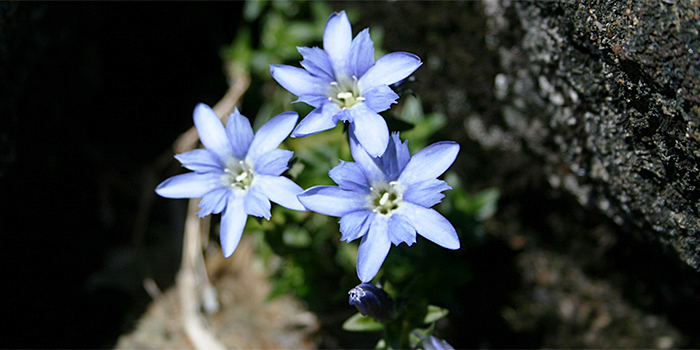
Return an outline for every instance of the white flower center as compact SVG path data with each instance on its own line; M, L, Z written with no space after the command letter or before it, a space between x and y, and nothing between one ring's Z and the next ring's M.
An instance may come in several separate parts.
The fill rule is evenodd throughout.
M378 214L383 215L390 216L399 209L403 202L403 189L394 181L388 183L384 182L374 184L370 188L370 193L367 198L367 202L369 209Z
M330 83L331 86L328 90L328 100L333 102L342 109L350 108L359 103L363 102L365 98L361 96L361 92L358 86L358 78L352 75L352 79L344 77Z
M230 157L226 162L225 172L221 178L224 186L234 189L238 189L249 190L255 175L253 167L249 166L245 161L236 159L235 157Z

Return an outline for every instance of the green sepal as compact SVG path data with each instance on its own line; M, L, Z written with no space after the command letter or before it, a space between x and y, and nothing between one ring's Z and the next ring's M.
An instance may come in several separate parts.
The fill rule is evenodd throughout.
M426 314L423 321L427 324L427 323L431 323L436 321L446 316L449 312L449 310L432 305L428 305Z
M364 316L359 312L349 318L343 323L342 328L347 331L364 332L380 331L384 329L384 324L380 323L369 317Z

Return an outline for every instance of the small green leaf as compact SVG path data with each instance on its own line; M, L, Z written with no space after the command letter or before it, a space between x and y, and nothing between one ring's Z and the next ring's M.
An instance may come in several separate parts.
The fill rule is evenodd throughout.
M449 310L438 307L433 305L429 305L427 309L427 311L426 315L424 319L424 323L431 323L436 321L446 316L449 312Z
M352 316L343 323L342 328L347 331L366 332L379 331L384 329L384 325L376 321L369 317L364 316L359 312Z

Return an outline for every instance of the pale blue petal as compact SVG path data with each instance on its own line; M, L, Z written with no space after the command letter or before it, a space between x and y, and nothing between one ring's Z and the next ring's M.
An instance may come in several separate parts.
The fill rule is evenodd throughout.
M366 209L367 204L363 194L350 191L343 190L336 186L315 186L310 188L298 195L299 201L303 204L306 209L322 214L330 216L341 217L351 212L359 210Z
M356 267L358 276L362 282L369 282L374 278L381 267L388 253L391 246L391 242L389 238L388 220L380 215L375 215L368 233L364 235L360 244L358 252L358 258Z
M291 180L285 177L279 176L275 176L257 175L254 180L253 187L256 188L272 201L282 206L290 209L303 211L307 209L298 200L297 195L303 192L303 189Z
M399 97L391 88L386 85L379 85L368 91L362 93L362 97L366 99L364 102L371 110L377 113L384 111L390 108L391 104L394 104Z
M358 164L353 162L346 162L341 160L340 164L329 171L329 175L333 180L341 189L364 193L369 193L370 184Z
M369 210L358 210L342 216L340 223L341 241L350 242L364 235L368 232L371 222L376 214Z
M339 121L348 122L352 120L352 117L349 113L349 109L345 108L344 108L338 112L334 117L334 119ZM328 103L334 105L336 104Z
M246 159L249 163L256 164L259 158L264 154L278 147L283 140L287 138L294 127L299 115L295 112L284 112L267 121L256 133L250 145Z
M297 47L298 52L303 56L303 60L299 63L310 73L318 77L325 79L329 82L334 81L334 77L333 68L327 53L323 49L316 47L308 48L310 47Z
M405 142L400 142L399 133L394 133L396 134L391 136L394 138L396 149L396 157L398 166L400 170L398 171L402 172L406 165L407 165L411 158L410 152L407 144L409 140L403 141Z
M460 244L458 236L455 229L449 221L435 210L427 208L404 201L402 207L400 214L394 214L403 216L408 223L415 228L418 234L435 243L445 248L454 250L460 248Z
M292 134L293 137L303 137L334 128L337 124L337 120L334 116L341 110L334 103L328 102L315 109L302 119L295 129Z
M363 76L359 78L358 84L362 91L369 90L380 85L390 85L399 81L411 75L422 63L419 57L413 54L405 52L392 52L378 59L375 63Z
M350 147L353 158L367 179L370 184L386 180L383 171L375 162L376 158L372 158L359 143L354 132L354 126L351 124L350 133Z
M385 152L381 157L375 158L373 160L384 173L387 181L393 181L397 179L401 173L402 170L410 156L408 152L407 141L402 143L399 137L399 133L395 132L392 134Z
M293 155L292 151L280 149L274 149L260 156L255 165L255 172L258 174L278 176L288 169L288 164Z
M206 149L194 149L196 150L176 155L175 158L185 167L196 172L201 173L216 171L221 171L222 167L221 161L217 155Z
M352 41L349 56L348 63L350 70L350 74L359 78L374 64L374 46L369 34L369 29L363 29Z
M292 103L295 103L302 102L307 104L315 108L318 108L329 101L327 96L323 95L300 95L297 100Z
M451 187L444 181L433 178L434 179L428 179L420 182L416 182L408 186L407 187L403 195L403 200L429 208L441 202L445 195L440 192L451 189Z
M254 136L253 130L251 125L249 119L242 115L240 113L236 107L234 113L230 114L227 121L226 130L234 157L240 160L244 159Z
M162 197L171 198L200 198L209 192L222 187L221 180L221 176L224 172L214 173L187 173L171 177L162 182L156 189L156 193Z
M357 139L371 157L377 157L383 154L387 148L389 137L389 131L385 120L378 114L369 109L365 104L361 103L353 107L348 110L352 117L352 123L354 127L354 132Z
M403 216L399 214L395 214L390 218L389 227L389 235L390 239L393 244L398 246L400 243L405 242L409 247L416 242L416 232L415 228L408 223Z
M452 165L456 158L460 147L456 142L448 141L442 141L431 145L416 153L410 160L401 174L398 181L407 186L411 184L429 179L436 178L441 175Z
M335 72L335 76L344 75L348 75L347 64L347 60L351 45L352 37L352 32L350 23L345 11L334 13L329 17L324 30L323 41L323 46L329 57Z
M201 218L210 214L217 214L222 212L225 208L228 202L229 197L233 191L227 188L221 188L210 192L204 195L199 205L200 210L199 210L198 214Z
M304 69L286 65L280 65L272 64L270 67L270 73L275 80L283 87L296 96L307 95L325 95L330 83L323 78L317 77L312 75Z
M248 215L252 215L258 217L263 217L269 220L271 216L271 204L268 198L259 188L255 186L251 186L251 188L249 189L244 201L245 211Z
M225 161L231 154L230 144L223 125L216 113L207 105L200 103L195 107L194 114L194 122L202 144L210 151L218 155L222 161Z
M222 214L220 226L220 241L224 256L227 258L234 252L240 240L247 220L247 215L243 203L243 197L232 195L229 197L229 201L223 214Z

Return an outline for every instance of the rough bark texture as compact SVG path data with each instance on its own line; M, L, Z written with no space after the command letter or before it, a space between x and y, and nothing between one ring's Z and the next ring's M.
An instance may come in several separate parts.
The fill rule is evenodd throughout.
M494 96L502 102L501 113L503 127L545 163L545 171L551 186L569 191L585 207L595 206L622 227L635 228L675 250L680 258L695 269L700 269L700 240L698 158L700 154L700 5L697 0L661 1L513 2L484 2L484 8L488 18L487 44L499 54L501 72L495 77ZM471 118L466 124L475 139L482 140L477 123L493 125L493 120L478 120ZM513 25L521 29L516 45L510 45L505 41L513 35Z

